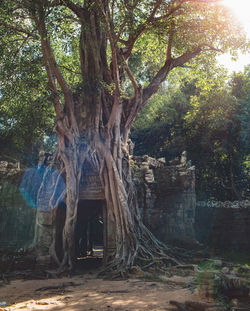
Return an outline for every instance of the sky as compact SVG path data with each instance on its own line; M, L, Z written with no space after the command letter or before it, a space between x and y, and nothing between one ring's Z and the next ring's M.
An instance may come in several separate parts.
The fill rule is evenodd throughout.
M222 4L231 9L233 13L238 20L239 22L244 28L247 34L248 39L250 40L250 0L222 0ZM243 71L244 67L249 64L250 64L250 51L246 54L239 53L239 56L236 62L232 60L232 56L226 53L219 56L218 55L218 59L219 63L227 68L229 72L237 71Z
M239 53L239 56L237 60L232 60L232 56L230 54L226 53L225 54L218 56L218 58L219 64L220 64L226 67L230 73L235 71L236 72L243 71L245 66L249 64L250 64L250 53L245 54Z

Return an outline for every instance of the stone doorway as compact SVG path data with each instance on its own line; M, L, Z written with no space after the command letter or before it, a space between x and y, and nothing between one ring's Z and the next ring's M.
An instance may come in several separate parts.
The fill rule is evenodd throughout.
M86 169L85 175L83 174L80 182L78 211L76 227L76 258L86 258L90 254L99 254L102 260L106 262L113 257L116 245L115 236L115 227L114 216L107 206L104 193L99 176ZM37 261L41 263L50 263L54 255L51 251L51 246L55 247L57 258L61 261L63 257L63 247L62 242L63 230L65 222L67 208L65 202L61 202L56 208L50 211L37 210L36 221L36 232L34 240L34 245L36 245ZM48 201L45 206L49 205Z
M104 255L104 251L106 243L105 239L106 235L106 209L104 200L80 200L78 204L76 227L75 228L75 254L76 260L84 259L93 257L97 258L102 259ZM66 214L66 205L62 202L57 208L56 212L55 223L55 229L56 253L59 259L62 260L63 254L62 235L65 222Z
M75 237L76 259L83 259L87 257L94 257L103 258L104 248L104 214L105 202L102 200L80 200L78 206L76 227L75 230Z

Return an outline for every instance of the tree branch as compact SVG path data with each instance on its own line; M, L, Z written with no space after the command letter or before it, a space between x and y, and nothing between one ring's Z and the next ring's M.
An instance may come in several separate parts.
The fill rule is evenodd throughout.
M112 64L113 74L113 78L115 83L114 100L114 101L109 119L107 124L108 130L110 133L113 128L117 114L118 109L121 104L120 101L120 92L119 77L119 73L117 59L117 52L118 48L114 39L115 38L113 26L111 19L111 15L110 12L109 7L110 6L106 5L106 12L101 0L97 0L97 4L103 14L105 23L106 24L107 36L109 40L111 49Z
M62 65L58 65L58 67L64 68L66 70L75 74L80 75L81 75L81 72L77 71L75 71L71 69L66 66Z
M68 85L67 84L60 70L59 69L55 59L54 56L53 52L51 48L50 43L48 38L43 36L43 33L41 33L41 41L45 51L47 59L51 69L55 76L61 88L64 95L65 101L66 106L69 106L72 101L72 95Z
M48 7L54 7L62 5L60 6L65 6L69 8L71 10L80 18L84 17L83 16L84 8L81 7L73 3L72 1L68 0L55 0L50 3L47 4Z
M169 36L167 49L166 58L167 61L170 61L171 59L172 44L174 33L174 21L172 21L170 27Z
M154 25L153 24L158 21L169 18L171 16L180 9L183 8L183 4L188 2L203 3L210 4L214 3L218 3L221 1L219 0L181 0L179 4L176 6L171 8L169 12L163 16L155 17L155 15L162 2L161 0L158 0L155 5L150 15L143 25L139 26L137 30L136 31L136 35L132 36L131 35L127 41L123 40L118 37L117 36L117 41L118 41L126 46L126 49L124 55L125 59L128 59L132 51L134 45L137 40L147 29L150 24ZM175 0L174 3L176 2ZM124 24L123 27L125 26Z
M0 20L0 25L4 26L6 28L13 30L14 32L18 32L23 33L29 36L33 37L35 36L34 33L32 33L29 31L23 28L16 25L11 25L5 22L1 21Z
M125 128L131 125L135 116L147 102L151 96L157 92L161 84L166 78L170 71L174 68L180 66L184 67L184 64L196 56L203 51L221 51L213 47L208 44L202 44L196 47L193 51L185 53L179 57L173 59L171 54L172 48L172 44L174 33L174 21L172 21L170 25L168 43L166 55L166 59L165 63L152 80L147 87L144 88L140 93L142 97L137 97L138 86L132 75L129 74L128 67L124 67L132 83L135 90L135 95L127 104L125 115ZM182 4L186 2L200 2L207 3L212 1L197 0L182 0L180 4L173 8L165 15L160 17L154 18L149 18L140 30L143 33L146 29L147 25L163 18L167 18L174 14L178 10L182 8ZM128 52L126 50L125 52L127 56L131 53L134 43L137 39L139 34L139 32L133 39ZM154 16L154 12L152 12L150 16ZM129 41L123 42L126 45ZM216 3L216 0L211 0Z
M29 34L27 37L23 39L21 44L17 50L13 57L14 60L18 54L22 49L23 47L29 39L30 38Z
M65 130L71 126L74 134L78 136L78 128L74 114L73 97L70 89L57 65L52 48L51 49L50 41L48 37L45 22L45 14L44 7L40 4L37 12L38 17L34 11L30 11L30 12L38 30L40 35L41 44L43 56L45 62L46 70L55 98L54 99L55 108L57 115L57 126L63 122L59 122L59 120L64 119L64 124L61 129L71 142L73 139L72 132L67 130L67 134ZM64 95L65 105L65 111L68 118L66 119L64 113L57 90L57 87L55 82L55 78L60 86ZM26 8L30 9L29 6Z
M166 61L164 65L155 76L147 87L143 89L143 93L142 106L143 107L152 95L156 93L159 88L161 84L166 78L168 74L173 68L178 67L183 67L184 64L192 59L204 51L217 51L222 52L222 51L211 46L207 44L202 44L198 46L197 46L193 51L184 53L183 55L174 59L170 58L167 52L167 56Z
M125 18L121 26L117 35L116 36L116 41L117 43L120 39L121 33L122 35L123 30L127 23L129 19L127 18ZM133 6L129 6L130 11L129 14L131 16L133 16L134 13L133 12L137 5L139 1L140 0L136 0Z
M84 17L83 16L84 10L85 9L81 7L79 6L78 6L69 0L63 0L63 1L69 9L70 9L80 18Z
M166 78L171 69L173 69L173 61L171 60L166 60L165 64L164 65L158 72L152 80L148 86L143 89L142 106L143 107L147 102L151 96L157 92L161 84Z
M178 10L182 8L183 8L182 5L183 2L180 3L182 4L176 5L178 6L172 8L168 13L162 16L156 17L153 18L153 22L155 22L160 20L169 18L174 13Z
M132 124L136 117L142 106L142 88L140 87L138 87L138 89L134 97L129 100L128 106L129 106L127 110L128 111L128 115L126 117L125 126L125 130L130 130Z
M128 41L121 40L118 38L116 39L120 42L125 43L126 47L127 47L126 51L124 55L125 60L127 60L131 54L133 47L135 43L138 39L146 30L148 25L152 22L155 15L162 2L162 0L158 0L155 4L152 11L149 16L145 22L145 23L138 27L139 28L135 31L136 33L134 36L130 35Z
M139 88L139 87L129 67L126 61L123 56L124 55L120 55L120 56L122 59L122 65L126 72L133 86L135 93L137 93Z
M58 92L53 74L50 68L49 62L47 56L44 45L42 45L42 52L45 66L47 74L52 91L53 96L54 96L53 100L56 114L57 118L61 119L62 118L64 117L63 109L62 107L58 93Z
M213 47L208 44L200 44L200 45L196 47L193 51L185 53L179 57L175 59L172 60L173 67L177 67L182 66L187 62L199 54L204 51L213 51L222 52L222 50L218 49Z

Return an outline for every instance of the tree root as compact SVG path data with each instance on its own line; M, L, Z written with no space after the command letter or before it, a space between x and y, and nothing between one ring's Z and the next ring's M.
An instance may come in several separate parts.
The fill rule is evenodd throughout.
M205 303L201 302L191 301L186 301L185 303L181 303L176 301L169 301L169 303L175 306L178 310L183 311L205 311L215 307L220 307L220 305L218 304Z
M148 268L154 268L155 272L161 273L165 271L170 267L175 266L180 266L192 257L186 254L182 257L180 253L182 249L171 248L163 244L159 245L157 239L156 241L155 247L151 246L150 250L145 251L145 247L138 247L137 253L133 259L128 257L115 257L103 268L99 274L101 276L108 276L112 279L119 278L126 278L130 273L131 269L135 266L139 266L142 272L148 272ZM168 254L169 252L171 255L170 257Z

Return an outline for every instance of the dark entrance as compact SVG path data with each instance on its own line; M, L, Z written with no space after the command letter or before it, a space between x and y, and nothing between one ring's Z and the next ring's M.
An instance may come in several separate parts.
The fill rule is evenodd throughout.
M104 234L105 204L105 200L80 200L78 204L77 216L77 220L75 230L75 255L76 259L87 259L95 258L99 260L103 259L104 247ZM55 247L57 256L60 261L63 257L63 251L62 238L63 230L65 222L66 214L66 206L62 201L59 205L56 210L55 221Z
M103 233L104 229L103 220L104 200L80 200L78 206L76 227L75 228L75 235L76 257L79 259L87 257L103 257L104 239L104 235Z
M55 246L56 254L59 260L61 261L63 257L63 245L62 241L63 229L65 224L66 214L66 205L64 202L60 202L60 203L56 209L55 224Z

